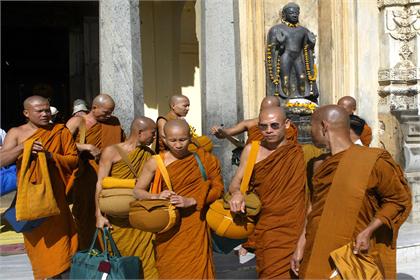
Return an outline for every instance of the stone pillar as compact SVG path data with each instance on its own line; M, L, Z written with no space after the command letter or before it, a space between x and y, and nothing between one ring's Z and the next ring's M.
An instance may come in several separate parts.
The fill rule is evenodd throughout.
M143 79L141 55L140 26L139 0L100 0L100 87L101 93L108 93L114 98L116 105L114 113L120 120L125 131L128 132L131 122L135 116L144 115Z
M232 0L202 0L197 2L197 9L200 21L197 25L200 27L199 33L201 85L203 121L203 134L207 134L212 126L223 124L228 127L235 125L243 116L239 117L242 105L240 86L239 88L238 84L240 80L237 67L240 68L238 39L236 6L236 1ZM226 140L222 140L212 137L214 145L214 152L221 161L224 180L227 188L233 174L233 169L231 163L231 152L235 147Z
M413 209L409 219L410 222L420 223L420 126L419 103L419 79L420 73L419 64L420 54L419 50L420 44L419 32L420 28L420 21L417 17L420 13L420 0L379 0L378 4L381 20L380 36L383 43L381 50L380 68L378 72L379 90L379 116L381 132L380 139L384 147L390 151L395 158L399 159L411 188L413 196ZM396 135L401 141L391 142L389 135Z

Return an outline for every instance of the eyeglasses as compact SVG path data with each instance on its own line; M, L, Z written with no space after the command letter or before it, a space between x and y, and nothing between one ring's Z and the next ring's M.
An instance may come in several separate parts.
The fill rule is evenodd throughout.
M263 124L259 123L258 126L261 131L263 131L267 130L269 126L274 130L275 130L279 129L282 125L281 124L276 122L277 123Z

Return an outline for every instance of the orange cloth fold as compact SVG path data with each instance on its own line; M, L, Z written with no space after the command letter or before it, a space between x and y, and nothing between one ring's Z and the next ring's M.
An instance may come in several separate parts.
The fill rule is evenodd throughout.
M86 152L81 152L78 169L74 174L72 186L73 192L73 206L72 211L75 219L79 240L79 249L83 250L88 248L91 242L96 229L95 204L95 196L97 179L98 163ZM106 123L97 123L86 131L86 138L85 143L93 145L102 150L108 146L122 142L124 138L123 130L119 124L118 118L112 117L110 121ZM79 137L77 134L76 143Z
M52 155L52 159L48 161L48 169L55 199L61 214L49 217L38 227L29 232L24 232L24 244L33 269L34 278L37 279L49 278L57 275L70 268L71 259L77 248L77 236L72 216L65 197L65 188L67 181L77 164L77 150L70 132L61 123L47 128L40 128L31 136L26 140L35 139L41 142L46 150ZM36 172L33 172L36 166L31 164L30 169L35 177ZM21 163L19 159L17 163L18 169L18 176L20 171Z
M303 229L305 209L305 185L306 181L305 170L305 163L302 149L299 145L288 142L278 148L262 161L256 163L251 181L251 188L255 189L262 203L262 210L259 216L251 242L255 240L257 264L257 270L259 277L264 279L273 278L281 279L290 278L290 259L295 249L296 244Z
M193 155L191 155L181 160L177 160L169 165L167 167L174 193L182 196L194 198L197 202L197 207L184 208L180 208L181 222L169 231L162 234L157 234L156 239L156 248L157 266L160 278L165 279L213 279L215 276L211 244L209 230L205 218L205 210L208 205L220 197L223 191L223 184L221 174L220 165L216 157L202 149L198 149L197 152L206 170L208 181L204 182L201 175L198 165Z
M360 135L360 139L363 145L368 147L370 144L372 140L372 131L370 127L366 124L365 123L363 130L362 129L362 134Z
M367 181L367 186L361 202L361 207L356 218L355 228L350 234L353 239L377 216L385 224L375 231L371 239L369 253L374 256L379 267L383 269L384 277L388 279L396 279L395 259L396 255L395 243L399 228L406 219L411 209L411 196L409 188L400 168L385 150L374 149L380 151ZM306 245L301 270L303 278L328 278L331 274L332 269L328 257L331 251L347 244L351 240L332 234L328 244L336 244L330 249L325 249L326 246L316 246L315 238L317 234L321 234L331 232L331 227L325 228L319 227L324 208L333 180L337 180L338 185L342 179L343 183L350 179L343 176L335 178L337 168L346 153L352 153L353 149L359 149L372 150L369 148L354 145L346 151L334 155L326 159L315 172L313 179L312 210L307 219L306 234ZM342 199L340 208L347 209L353 207L356 202L351 199ZM359 155L358 161L363 162L368 160L369 152L363 152ZM321 260L322 265L310 266L309 259ZM341 167L345 170L352 170L351 164ZM349 173L352 179L361 177L354 174ZM323 258L316 256L328 256ZM342 229L337 227L337 231Z
M155 257L153 245L154 238L154 234L149 232L145 232L131 227L127 221L120 223L119 219L113 219L113 217L108 217L112 225L112 236L122 256L136 256L140 258L143 271L144 279L158 279L158 275L155 263ZM153 152L148 147L142 148L138 147L127 155L133 167L137 174L140 174L145 162L151 157ZM117 162L113 163L110 176L122 179L135 179L134 175L130 170L126 163L122 159Z

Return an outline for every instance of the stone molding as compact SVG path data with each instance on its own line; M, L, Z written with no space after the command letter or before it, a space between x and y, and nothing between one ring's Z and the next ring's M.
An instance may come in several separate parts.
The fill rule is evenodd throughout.
M379 9L382 9L386 7L393 6L405 6L407 5L420 3L420 1L418 0L378 0L377 3Z

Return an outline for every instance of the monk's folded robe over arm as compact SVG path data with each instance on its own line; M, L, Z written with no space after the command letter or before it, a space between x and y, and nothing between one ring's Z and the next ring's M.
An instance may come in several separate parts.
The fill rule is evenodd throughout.
M95 159L85 152L80 153L81 160L78 165L78 170L74 173L73 194L74 201L72 211L74 216L79 237L79 250L87 249L91 242L96 229L95 206L95 195L97 179L98 164ZM108 146L122 142L124 139L124 133L117 118L113 117L105 123L97 123L88 129L86 131L85 143L93 145L102 150ZM80 143L80 129L76 137L76 143Z
M68 269L71 263L71 259L77 248L77 236L73 219L66 200L65 191L66 184L77 164L78 159L76 146L69 131L61 123L49 128L40 128L31 136L26 140L34 139L42 143L44 149L51 154L51 158L47 161L50 178L53 189L55 199L60 210L59 215L49 217L38 227L29 232L24 232L24 242L26 251L31 262L34 278L39 279L52 277L57 275ZM38 172L34 172L37 166L31 164L29 173L33 176L34 180L37 181ZM18 160L17 165L19 174L22 160Z
M208 225L206 224L204 209L211 203L220 197L223 191L223 185L219 163L215 156L198 148L197 152L206 170L208 181L204 182L201 175L196 159L191 155L181 160L177 160L167 166L167 168L174 192L182 196L194 198L198 202L196 206L180 209L181 219L181 223L163 234L157 234L156 241L156 250L157 266L160 278L165 279L211 279L215 277L211 244Z
M155 257L153 245L154 234L150 232L144 232L138 229L132 228L129 224L127 219L115 218L111 216L107 216L112 226L112 236L122 256L138 256L141 261L144 279L157 279L158 277L157 270L155 264ZM140 174L144 164L152 155L154 153L148 148L139 147L127 155L135 171ZM115 178L126 179L134 179L136 178L126 163L122 159L112 164L110 175Z
M352 236L354 241L360 232L364 230L374 218L380 219L384 224L371 235L369 254L375 257L376 262L383 272L385 279L396 279L396 241L399 227L406 219L411 209L411 196L410 191L402 171L387 151L379 150L378 156L368 180L368 184L365 192ZM329 261L329 253L333 250L345 245L350 241L333 235L329 241L338 245L325 253L322 249L316 250L316 234L321 234L326 231L330 231L335 229L319 227L324 208L333 180L345 180L349 178L334 178L338 166L345 153L351 153L353 149L370 149L354 145L347 150L332 156L325 160L316 171L313 178L312 210L308 217L306 232L306 240L305 251L301 269L303 278L329 278L333 269ZM321 265L311 266L311 258L322 260ZM348 203L355 203L351 200L345 200L341 205L346 208ZM347 170L351 170L353 166L342 166ZM363 152L360 161L364 161L363 155L369 154Z
M290 142L288 142L278 148L264 160L256 163L254 169L250 184L252 189L255 189L262 203L262 209L252 239L255 241L257 262L257 271L260 278L290 278L290 259L294 252L296 244L302 231L304 223L305 203L305 184L306 180L305 171L305 165L302 148L298 145Z

